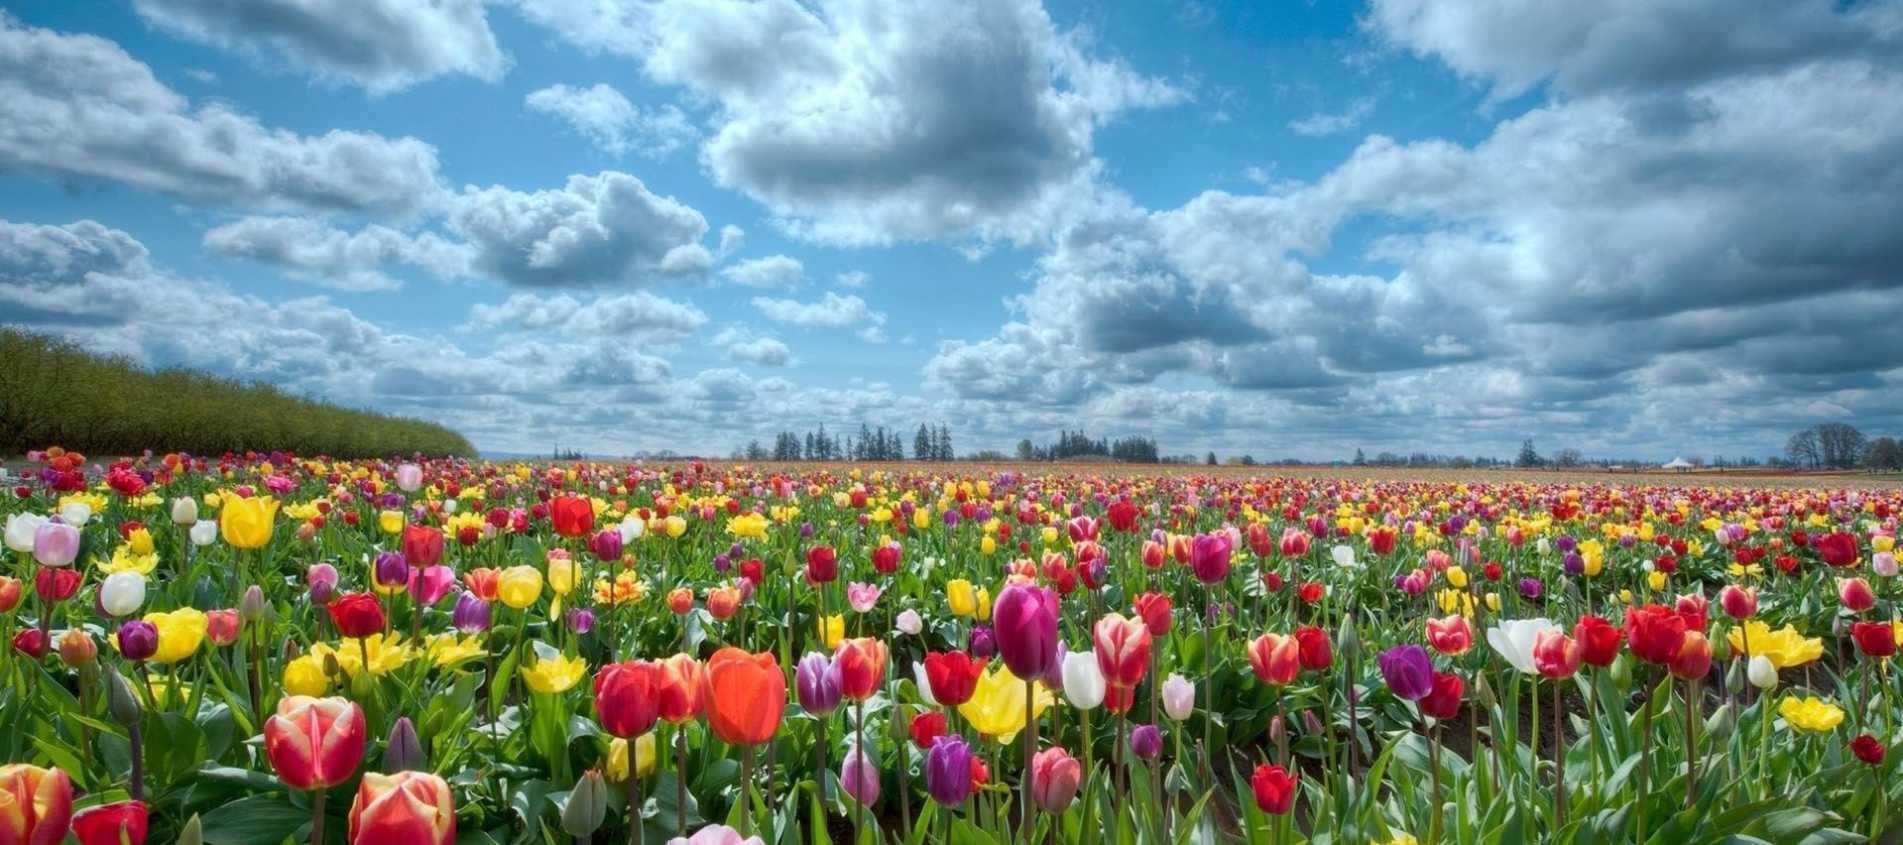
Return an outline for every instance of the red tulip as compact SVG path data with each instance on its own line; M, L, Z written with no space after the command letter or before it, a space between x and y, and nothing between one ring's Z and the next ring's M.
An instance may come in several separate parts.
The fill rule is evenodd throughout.
M143 845L148 831L148 810L143 801L123 801L89 808L75 815L71 821L72 833L81 845Z
M940 653L932 651L925 656L924 664L932 698L946 707L960 706L970 700L978 680L989 660L974 660L970 654L963 652Z
M1880 658L1893 656L1897 650L1894 630L1890 622L1857 622L1851 625L1851 634L1861 652L1870 657Z
M1133 611L1142 618L1147 628L1153 636L1167 636L1171 628L1172 616L1172 603L1168 594L1159 592L1146 592L1137 596L1133 602Z
M1265 682L1279 686L1291 683L1300 671L1299 646L1294 637L1271 633L1264 633L1248 645L1248 655L1251 666L1258 678Z
M361 706L342 698L315 698L304 696L291 696L280 700L277 712L266 721L263 729L267 755L280 778L288 787L299 790L326 789L347 781L355 774L365 752L366 722Z
M662 671L659 665L649 661L636 660L605 665L596 675L594 681L594 706L601 725L611 735L625 739L637 737L648 732L655 726L659 716L657 688Z
M1257 807L1263 812L1276 815L1288 814L1292 808L1299 789L1298 777L1279 765L1262 764L1255 769L1251 781L1251 787Z
M1603 618L1589 614L1581 617L1574 627L1573 636L1581 648L1581 656L1584 663L1603 668L1611 665L1616 658L1623 638L1623 633Z
M0 765L0 842L9 845L57 845L65 839L72 814L73 789L68 774L57 768L44 768L22 763Z
M1429 694L1417 702L1422 714L1445 722L1457 718L1464 688L1464 681L1460 676L1452 673L1436 672L1434 678L1433 687Z
M1708 600L1701 594L1688 594L1678 596L1675 605L1675 612L1685 619L1687 631L1703 631L1707 628L1708 618Z
M1720 593L1720 604L1727 615L1734 619L1748 619L1756 614L1758 601L1757 591L1753 588L1728 585Z
M1332 646L1328 633L1315 625L1299 627L1293 635L1298 644L1300 662L1303 669L1313 671L1321 671L1332 667Z
M82 574L77 567L41 567L35 575L35 591L44 601L56 603L67 600L76 593L83 579Z
M947 716L942 712L931 710L919 713L912 719L909 730L912 740L921 750L929 751L937 738L946 734L947 726Z
M1875 595L1869 583L1861 577L1839 579L1839 594L1840 602L1845 609L1858 613L1871 609L1875 604Z
M12 645L15 651L35 660L43 658L49 651L51 647L47 634L35 626L21 629L12 639Z
M687 654L680 653L658 662L660 673L656 681L657 710L660 718L672 724L679 725L701 716L705 706L705 671L703 665Z
M1634 654L1642 660L1663 665L1676 661L1687 637L1686 619L1674 611L1656 604L1630 609L1626 615L1626 637Z
M444 551L444 534L440 528L416 525L406 525L401 536L401 549L405 560L411 568L424 568L436 565L441 562Z
M558 535L568 538L580 538L590 533L594 528L595 516L592 504L586 497L570 495L553 498L549 505L549 516L554 530Z
M375 596L367 592L345 594L334 600L328 607L329 614L340 635L347 638L360 639L384 631L386 620L382 606Z
M1093 645L1099 668L1110 686L1133 686L1141 681L1148 668L1152 645L1152 638L1146 625L1141 620L1124 618L1121 614L1110 613L1099 619L1093 628Z
M1573 639L1556 629L1541 629L1535 636L1532 652L1535 669L1543 676L1550 679L1561 679L1572 676L1579 667L1582 656L1581 646Z
M814 546L807 553L807 578L810 583L819 584L830 583L838 577L837 553L831 546Z
M1813 539L1812 544L1824 562L1834 567L1847 567L1855 565L1859 558L1859 547L1856 535L1848 532L1834 532Z
M896 573L900 564L902 551L900 546L896 543L886 543L874 549L871 557L875 570L882 574L890 575Z
M1862 734L1857 737L1849 744L1854 755L1861 761L1872 766L1881 765L1885 757L1886 749L1880 740L1870 734Z
M1374 529L1367 534L1371 551L1378 555L1386 555L1392 553L1396 545L1397 533L1394 529L1383 526Z
M1711 644L1700 631L1690 631L1685 634L1679 653L1669 664L1670 670L1674 675L1686 680L1698 680L1709 674L1712 658Z
M416 771L403 771L392 775L365 773L349 814L349 845L450 845L457 839L454 797L447 783L435 774Z
M719 649L707 662L704 673L704 696L709 728L717 738L730 745L758 745L767 742L776 734L786 702L785 678L772 653L751 654L734 646Z
M838 643L831 668L837 680L842 697L854 701L864 701L878 691L884 676L888 655L887 647L877 638L844 638Z
M1437 651L1444 655L1455 656L1466 653L1472 646L1474 634L1470 622L1463 616L1457 614L1439 619L1429 618L1426 622L1426 634L1429 644Z

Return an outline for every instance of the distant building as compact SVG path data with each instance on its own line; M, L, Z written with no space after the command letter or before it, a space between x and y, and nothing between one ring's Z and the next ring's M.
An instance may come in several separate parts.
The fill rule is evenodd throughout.
M1672 460L1662 465L1661 469L1684 471L1689 470L1694 468L1694 464L1681 457L1676 457Z

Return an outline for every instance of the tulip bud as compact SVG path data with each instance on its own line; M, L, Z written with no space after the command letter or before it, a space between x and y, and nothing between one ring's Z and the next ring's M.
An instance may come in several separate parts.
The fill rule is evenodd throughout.
M425 754L412 721L407 717L400 717L394 723L388 736L383 769L388 773L413 770L423 770L428 766Z
M1623 693L1629 690L1632 684L1633 678L1631 662L1627 655L1621 654L1614 661L1609 670L1609 677L1616 689Z
M105 674L109 711L115 720L127 727L135 726L139 723L142 710L138 697L125 677L113 668L107 667Z
M1778 685L1779 679L1778 671L1773 663L1766 656L1758 655L1751 658L1747 670L1747 678L1752 685L1762 691L1768 691L1773 689Z
M1344 659L1354 659L1360 656L1360 641L1358 632L1351 615L1345 615L1335 639L1337 651Z
M588 838L604 823L608 801L608 788L597 770L589 770L580 778L571 792L561 814L562 825L565 832L577 838Z
M1735 706L1732 702L1725 702L1712 715L1705 720L1705 733L1709 742L1721 745L1729 739L1735 729L1737 720Z
M1154 725L1142 725L1132 730L1130 737L1130 746L1132 753L1142 760L1154 760L1161 752L1162 741L1159 729Z
M181 829L176 845L203 845L202 832L202 824L199 815L194 813Z
M1728 637L1721 634L1711 641L1712 651L1712 659L1719 662L1728 661L1732 655Z
M1475 676L1473 692L1475 701L1484 708L1492 709L1496 704L1497 700L1486 673L1480 673Z
M1735 694L1743 690L1746 680L1745 661L1734 661L1730 663L1725 676L1726 689Z
M247 623L256 623L265 619L269 609L260 586L255 584L248 587L242 596L238 608L242 619Z

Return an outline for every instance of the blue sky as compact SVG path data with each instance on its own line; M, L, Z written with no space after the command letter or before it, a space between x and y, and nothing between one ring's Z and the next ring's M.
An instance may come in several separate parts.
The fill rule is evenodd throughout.
M1903 147L1897 2L1795 2L1759 19L1734 21L1721 2L1108 3L587 0L316 3L285 0L140 0L91 4L7 4L1 38L0 319L156 365L184 364L455 425L486 450L725 451L783 427L949 424L963 449L1049 440L1059 428L1159 437L1165 451L1331 458L1363 449L1508 455L1523 438L1611 457L1774 453L1789 431L1828 418L1893 432L1903 357L1894 341Z

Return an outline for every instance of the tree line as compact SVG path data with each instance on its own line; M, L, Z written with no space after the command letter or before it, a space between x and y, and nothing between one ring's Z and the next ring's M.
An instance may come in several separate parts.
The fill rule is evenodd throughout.
M754 439L736 453L736 457L748 460L811 461L902 461L908 458L905 440L899 430L861 423L857 436L848 435L843 437L828 433L823 423L817 430L801 434L790 431L779 432L770 448ZM921 423L912 439L910 459L929 461L950 461L956 458L949 428L942 423L935 426Z
M1126 437L1112 441L1100 438L1093 439L1080 431L1065 431L1060 433L1056 442L1042 446L1035 445L1028 437L1018 442L1016 458L1026 461L1044 461L1093 459L1106 459L1127 463L1157 463L1162 460L1155 440L1138 436Z
M264 383L246 383L184 368L145 369L126 357L90 354L71 342L11 328L0 329L0 454L15 454L52 445L100 455L131 455L147 449L214 455L230 452L283 450L303 454L349 458L382 457L419 452L432 455L474 455L474 448L461 434L436 423L348 408L295 395Z
M1903 446L1895 437L1885 436L1870 438L1855 426L1840 422L1825 422L1792 434L1786 442L1785 457L1792 465L1815 468L1849 469L1860 467L1880 471L1903 471Z

